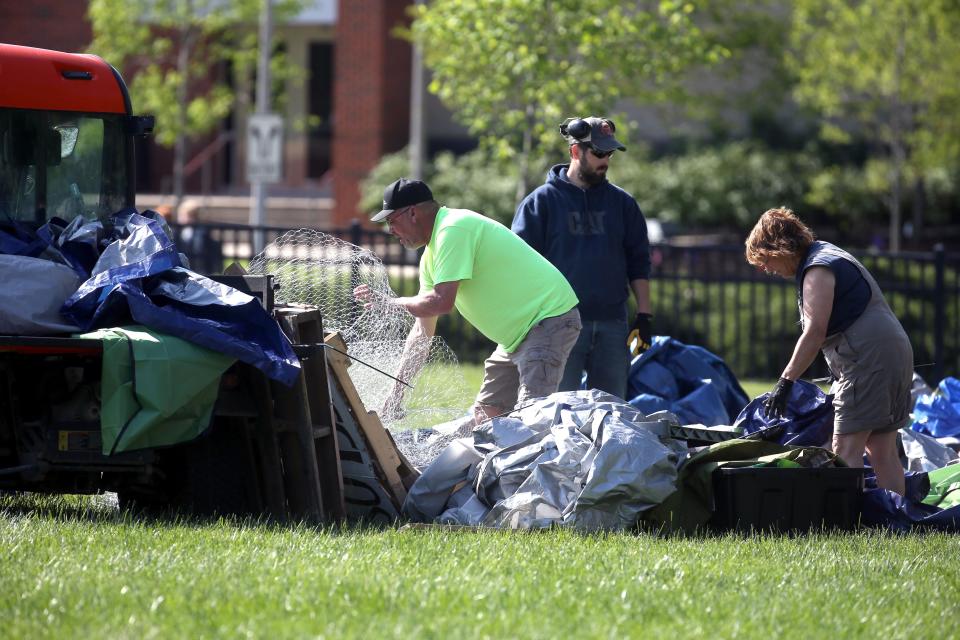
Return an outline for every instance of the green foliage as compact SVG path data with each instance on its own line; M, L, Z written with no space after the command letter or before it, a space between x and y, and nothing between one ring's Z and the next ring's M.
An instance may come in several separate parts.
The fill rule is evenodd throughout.
M867 244L864 230L876 226L876 222L884 217L890 199L889 178L892 170L890 159L871 158L861 165L847 163L824 166L810 177L804 201L810 208L823 212L829 223L842 237L858 238L862 247ZM903 203L909 208L925 206L926 224L949 224L959 196L957 173L944 167L927 170L922 176L911 170L905 172L905 181L913 187L903 195Z
M794 146L807 124L795 116L787 127L780 123L777 115L789 101L794 79L783 61L790 16L781 0L754 0L747 2L736 0L711 0L697 4L703 17L698 20L707 39L724 50L727 54L705 74L698 74L688 86L689 99L670 105L671 113L665 114L668 122L671 114L681 110L689 121L702 124L710 133L707 139L713 142L724 142L729 140L733 131L741 130L744 115L750 124L750 136L760 138L772 147Z
M677 226L680 232L722 230L746 233L766 208L784 205L794 208L811 223L822 223L836 234L834 241L852 240L856 246L866 246L871 238L865 230L876 229L888 203L889 160L872 158L861 164L850 162L830 164L826 153L813 147L802 151L772 150L754 141L741 141L653 159L643 145L631 145L629 152L615 154L610 164L610 179L633 195L646 215ZM509 226L514 212L513 184L508 171L482 147L460 157L444 152L425 165L425 177L441 203L481 211ZM949 223L958 195L958 173L944 168L929 171L925 179L917 183L921 191L910 190L903 199L911 207L918 197L927 205L929 223ZM370 213L379 210L383 188L398 177L410 173L406 150L385 156L362 184L361 209ZM540 165L543 177L551 162ZM917 176L911 171L905 175L912 182Z
M820 110L832 126L868 133L889 146L900 136L910 148L917 167L938 166L944 159L956 157L960 132L954 108L960 99L960 89L955 81L960 74L960 11L955 0L798 0L794 5L794 18L790 36L792 52L787 61L798 77L797 96L801 102Z
M947 638L955 635L956 602L960 599L955 563L960 550L960 537L941 533L893 535L871 530L834 534L664 537L636 533L581 535L558 529L535 534L453 531L442 528L410 531L275 525L229 520L144 521L90 499L8 494L0 497L0 573L5 581L0 606L6 636L13 638L209 638L232 637L279 638L539 638L574 634L583 638L637 637L730 638L874 638L881 627L892 637Z
M893 226L898 225L903 175L911 171L919 178L942 167L956 167L960 151L960 121L956 116L956 106L960 101L960 88L955 79L960 76L960 10L955 0L796 0L787 63L798 79L796 95L800 102L819 111L826 119L821 130L825 138L845 142L852 134L872 141L891 157L891 169L886 180Z
M115 66L132 72L129 84L132 101L138 111L155 115L157 122L155 137L161 145L172 146L180 135L191 138L208 132L229 113L237 98L235 89L223 84L218 69L229 62L237 77L250 76L256 64L257 48L257 22L263 0L91 0L88 12L94 38L89 50ZM300 10L305 0L274 0L275 17L278 21ZM278 84L298 72L291 64L276 60L282 54L276 54L273 67Z
M736 142L681 155L651 160L638 148L631 148L630 152L616 155L610 166L610 179L634 195L645 215L688 228L732 228L743 231L751 228L761 213L771 207L785 205L802 209L807 179L817 168L817 160L803 153L775 152L751 142Z
M679 82L689 70L719 60L727 51L707 40L696 23L697 13L693 3L666 1L627 5L617 0L435 0L415 7L413 29L406 34L422 45L425 61L432 73L430 88L484 146L496 150L498 157L514 162L504 167L525 180L540 172L533 161L557 146L557 125L567 116L607 113L621 98L648 103L679 95Z
M357 209L371 215L381 209L383 192L384 188L396 179L410 174L409 152L405 148L400 151L382 156L378 163L360 183L361 197ZM432 165L428 164L424 168L424 180L429 184L433 175Z
M646 215L689 228L750 228L765 208L787 204L799 208L803 201L807 178L817 167L815 159L803 154L770 151L751 143L732 143L726 146L652 161L641 145L633 145L629 152L615 154L610 167L610 179L634 195ZM458 157L448 153L440 154L425 166L425 177L440 202L456 207L470 208L485 213L509 226L515 209L513 186L502 163L491 158L488 151L482 148ZM406 151L384 156L362 184L361 209L372 212L380 208L383 188L397 177L407 174L409 167ZM545 176L548 166L543 164L541 175Z
M842 164L827 166L811 178L806 196L806 202L813 206L832 213L831 219L840 233L847 235L859 230L862 232L869 222L878 218L883 212L888 189L886 175L878 175L877 171L888 164L882 160L871 160L864 166Z
M510 227L515 208L515 184L503 162L492 159L487 149L479 149L459 156L446 152L440 153L424 166L424 179L430 186L437 201L450 207L470 209L485 214ZM381 210L383 188L399 177L410 175L407 149L395 153L384 156L379 163L361 183L361 193L360 210L371 213Z

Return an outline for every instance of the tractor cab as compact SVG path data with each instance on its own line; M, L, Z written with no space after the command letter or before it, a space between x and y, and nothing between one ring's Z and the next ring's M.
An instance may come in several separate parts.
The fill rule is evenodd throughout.
M96 56L71 54L11 45L0 44L0 84L6 88L0 94L0 224L16 222L36 227L53 217L69 220L79 215L92 219L108 216L135 203L134 137L148 134L153 128L153 117L132 116L127 88L117 70Z

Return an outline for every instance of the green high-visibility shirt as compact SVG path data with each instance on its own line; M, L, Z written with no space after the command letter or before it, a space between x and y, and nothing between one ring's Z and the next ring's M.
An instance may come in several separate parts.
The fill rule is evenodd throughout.
M512 353L526 336L531 328L544 319L561 315L578 305L578 300L572 288L561 272L508 228L490 218L469 210L441 207L437 214L432 236L423 253L420 263L420 285L422 290L432 290L437 283L460 281L454 305L460 314L486 336Z

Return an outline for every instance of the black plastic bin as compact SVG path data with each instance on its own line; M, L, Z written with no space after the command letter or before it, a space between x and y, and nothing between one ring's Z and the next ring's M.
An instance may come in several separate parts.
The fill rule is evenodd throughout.
M795 532L821 528L851 530L859 524L864 482L862 468L789 468L769 467L721 468L713 472L715 511L710 524L718 530Z

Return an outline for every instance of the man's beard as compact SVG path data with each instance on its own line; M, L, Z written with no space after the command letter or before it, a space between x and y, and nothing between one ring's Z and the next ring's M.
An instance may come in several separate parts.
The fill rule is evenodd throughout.
M592 186L599 184L605 180L605 171L602 173L595 171L585 164L581 164L578 169L578 176L580 180L589 185Z

